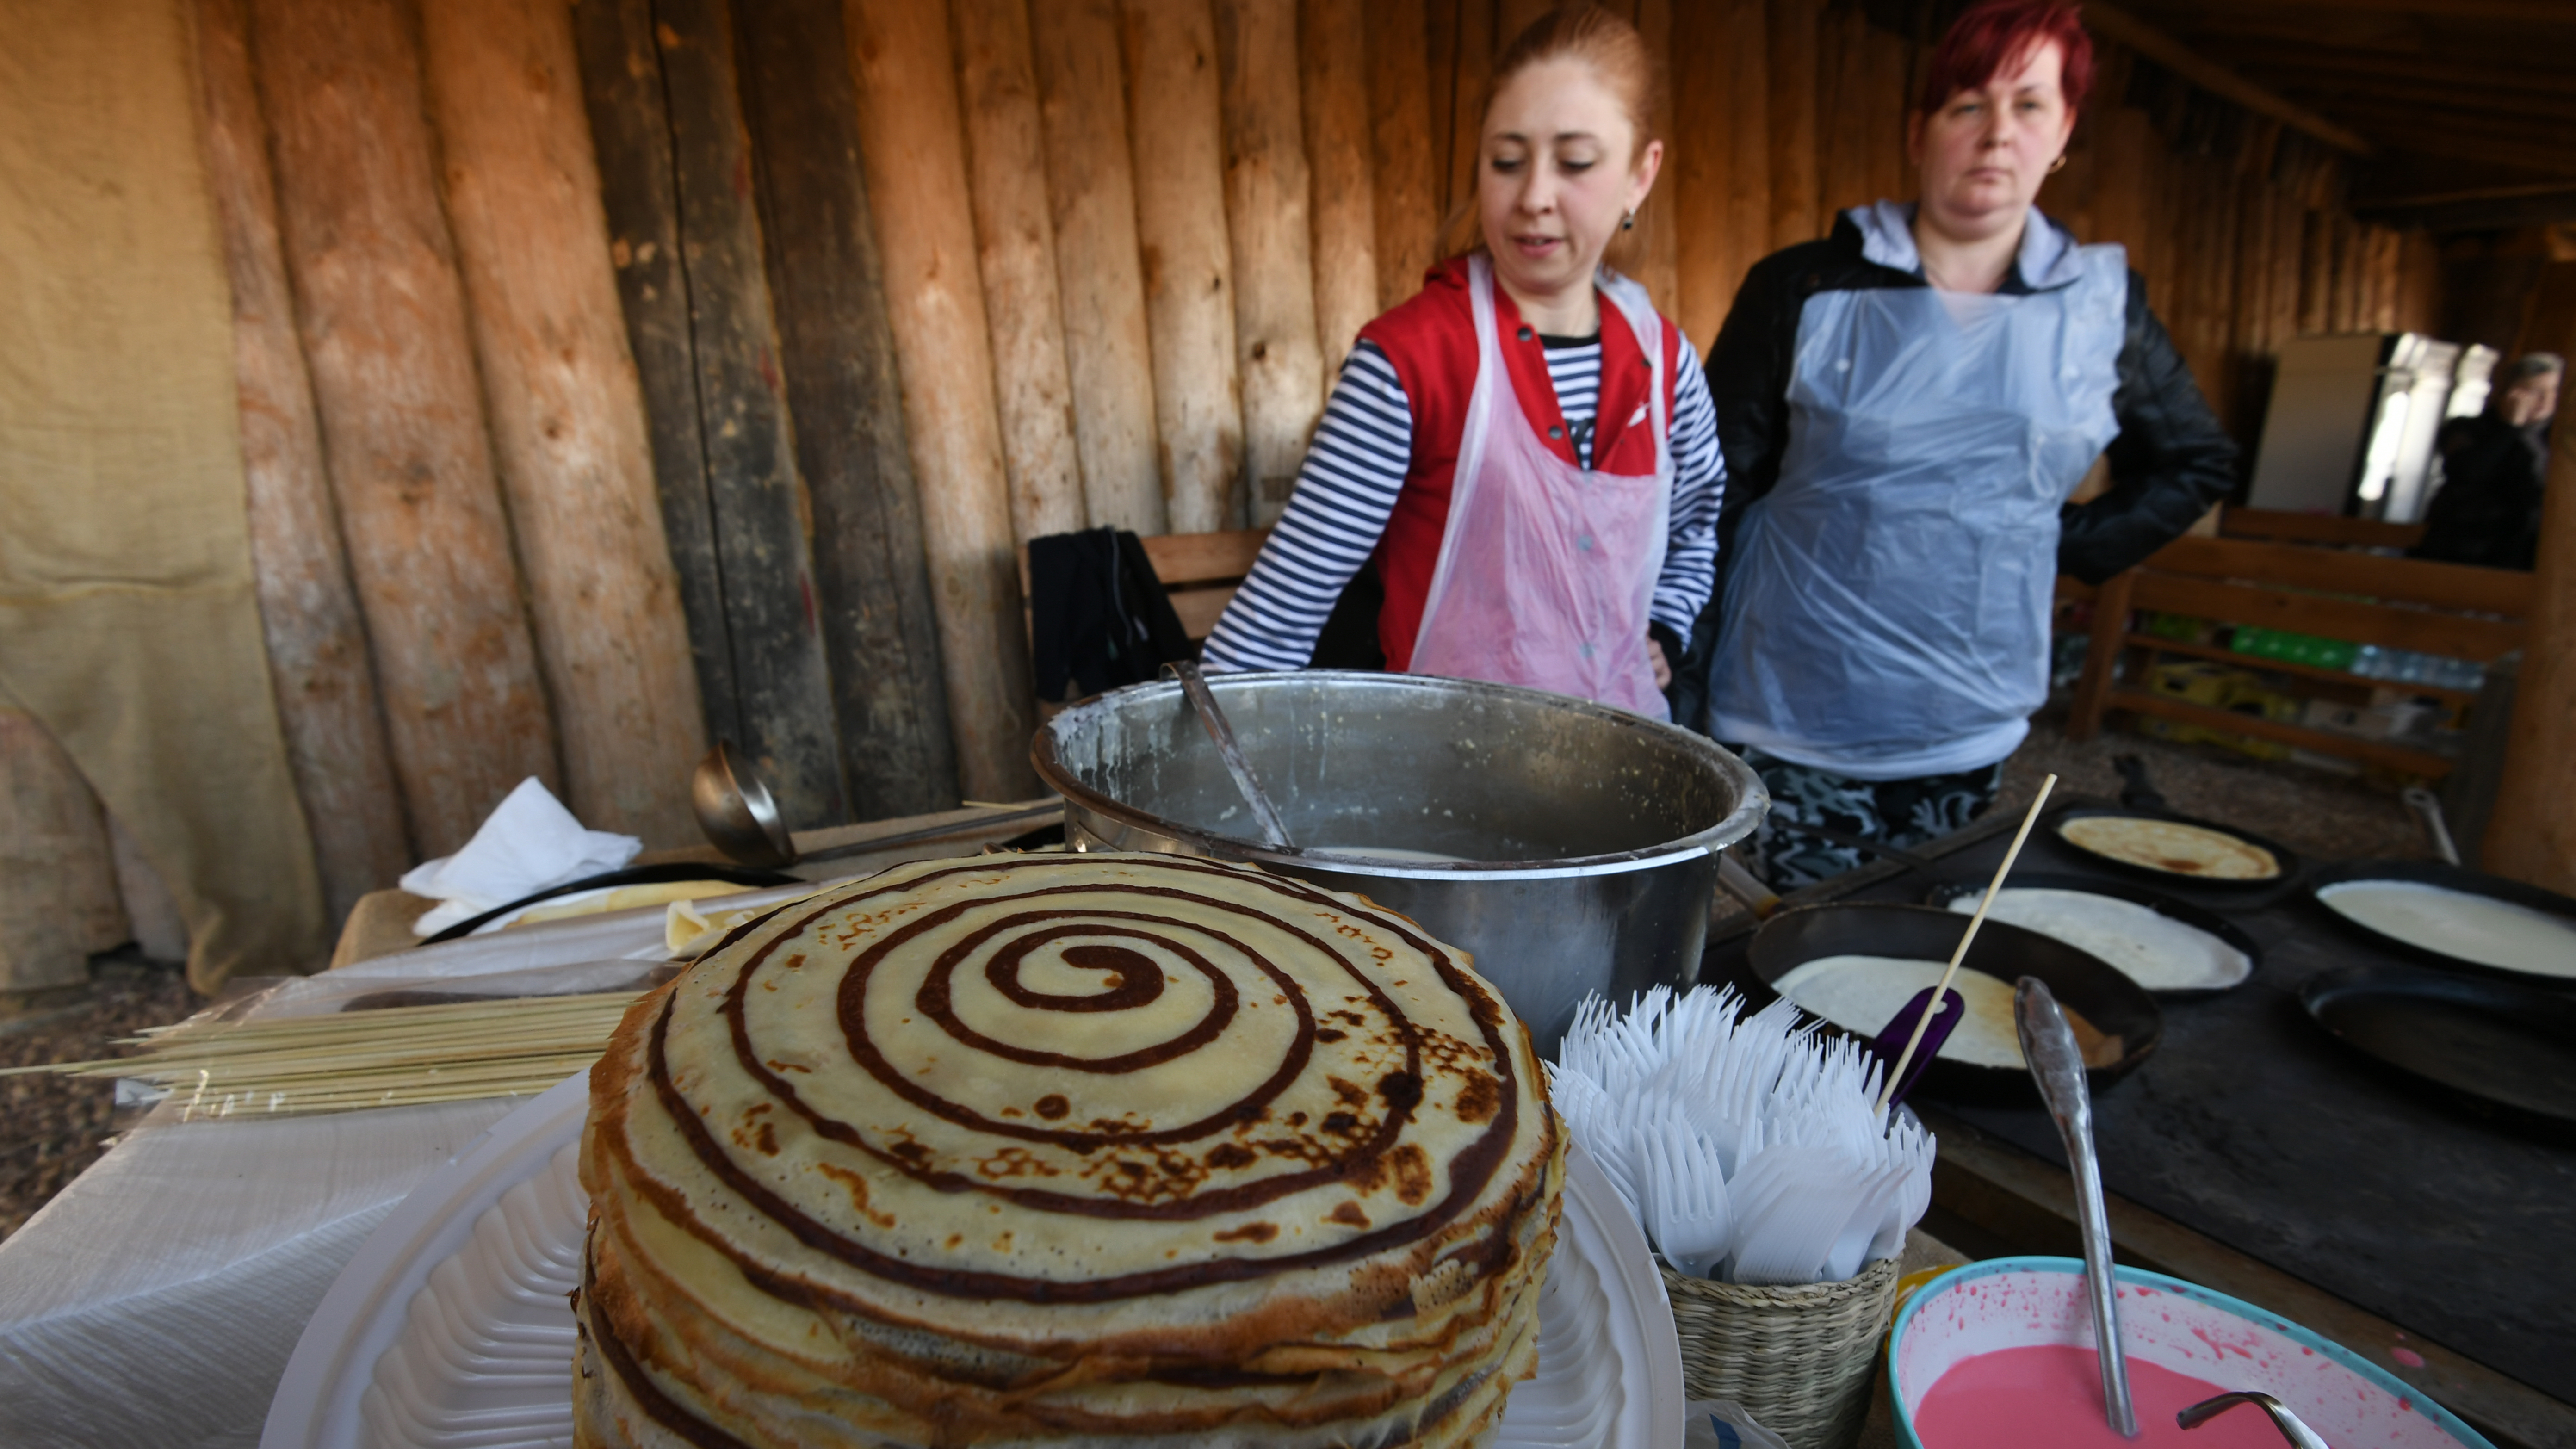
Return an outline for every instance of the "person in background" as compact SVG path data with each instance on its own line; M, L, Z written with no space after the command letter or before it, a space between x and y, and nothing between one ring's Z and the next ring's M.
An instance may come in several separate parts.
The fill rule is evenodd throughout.
M2045 176L2060 165L2093 73L2092 44L2065 0L1988 0L1961 13L1929 58L1907 133L1922 200L1847 210L1826 239L1782 250L1751 269L1706 364L1731 479L1718 530L1726 571L1677 697L1696 703L1705 659L1705 729L1743 752L1771 790L1774 816L1901 846L1955 830L1994 801L2003 765L2047 697L2053 580L2060 571L2094 583L2132 566L2183 531L2234 485L2237 450L2215 420L2117 246L2085 246L2032 206ZM1859 850L1772 830L1764 851L1775 888L1807 883L1861 864ZM2112 486L2080 507L2068 497L2106 448Z
M1445 231L1440 262L1417 296L1368 323L1342 369L1283 517L1204 647L1210 672L1344 663L1532 686L1666 718L1669 666L1709 594L1723 469L1713 408L1690 345L1633 282L1604 265L1650 193L1664 152L1650 125L1660 84L1655 60L1632 25L1594 6L1552 10L1522 33L1498 62L1483 114L1475 199ZM1317 658L1329 619L1341 637L1358 634L1362 658Z
M2532 352L2505 369L2482 414L2446 421L2435 441L2444 481L2426 512L2424 535L2409 554L2417 558L2527 571L2535 567L2550 429L2564 373L2564 360L2553 354Z

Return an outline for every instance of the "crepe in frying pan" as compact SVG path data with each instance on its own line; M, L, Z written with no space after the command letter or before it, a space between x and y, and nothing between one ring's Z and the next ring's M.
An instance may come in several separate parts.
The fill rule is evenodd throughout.
M2272 853L2234 834L2180 822L2141 816L2093 815L2071 819L2058 826L2061 837L2078 847L2124 863L2187 877L2240 881L2270 880L2281 875L2280 861Z
M1807 1011L1859 1036L1875 1039L1914 995L1937 985L1947 965L1935 960L1836 954L1802 963L1774 983L1775 989ZM1963 1018L1937 1053L1939 1058L1978 1066L2017 1070L2026 1067L2016 1024L2013 986L1987 973L1962 966L1951 987L1966 1003ZM2118 1060L2126 1050L2120 1037L2107 1037L2071 1006L2060 1003L2087 1066L2106 1066Z
M2216 990L2241 983L2253 966L2247 954L2218 937L2138 903L2088 891L2031 887L2009 887L1997 893L1989 917L2048 935L2108 963L2151 991ZM1982 897L1970 892L1949 900L1948 910L1973 915Z

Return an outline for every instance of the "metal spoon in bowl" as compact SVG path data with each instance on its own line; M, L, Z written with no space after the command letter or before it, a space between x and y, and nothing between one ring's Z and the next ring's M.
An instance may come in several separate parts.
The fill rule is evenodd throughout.
M2301 1421L2291 1410L2270 1394L2258 1392L2231 1392L2214 1397L2179 1411L2176 1416L2178 1425L2185 1430L2195 1429L2227 1410L2240 1404L2254 1404L2264 1409L2288 1442L2300 1449L2330 1449L2323 1439Z
M1177 678L1215 746L1231 778L1250 809L1268 844L1284 849L1295 849L1283 820L1270 801L1244 755L1225 716L1197 664L1187 660L1164 664L1164 672Z
M2015 987L2015 1014L2020 1045L2045 1104L2057 1126L2076 1179L2078 1209L2108 1424L2124 1437L2135 1437L2138 1431L2120 1339L2114 1267L2099 1165L2093 1144L2089 1096L2079 1044L2047 985L2035 977L2023 976Z

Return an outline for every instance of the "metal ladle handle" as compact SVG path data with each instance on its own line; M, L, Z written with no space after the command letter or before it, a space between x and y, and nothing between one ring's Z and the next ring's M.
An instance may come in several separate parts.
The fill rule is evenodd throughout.
M2222 1394L2179 1411L2176 1416L2177 1424L2184 1430L2195 1429L2227 1410L2241 1404L2253 1404L2263 1408L2287 1441L2299 1449L2331 1449L2328 1445L2275 1397L2267 1393L2246 1391Z
M2115 1271L2098 1160L2093 1145L2089 1096L2080 1048L2049 988L2035 977L2020 977L2015 992L2015 1015L2020 1043L2044 1102L2058 1128L2076 1178L2077 1202L2107 1417L2110 1426L2126 1438L2138 1433L2119 1330Z
M1282 849L1295 849L1285 823L1268 798L1241 749L1227 719L1196 663L1187 660L1165 664L1164 671L1177 679L1219 753L1221 759L1269 844Z

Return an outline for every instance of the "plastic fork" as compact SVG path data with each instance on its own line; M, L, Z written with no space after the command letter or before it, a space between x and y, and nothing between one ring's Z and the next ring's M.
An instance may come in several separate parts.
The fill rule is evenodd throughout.
M1755 1158L1732 1188L1738 1213L1733 1281L1746 1284L1797 1285L1818 1281L1837 1237L1859 1209L1866 1185L1858 1180L1857 1166L1833 1148L1774 1143Z
M1646 1170L1646 1201L1657 1246L1677 1270L1693 1278L1706 1278L1726 1256L1734 1240L1730 1198L1712 1149L1677 1121L1669 1119L1641 1122L1635 1135Z

